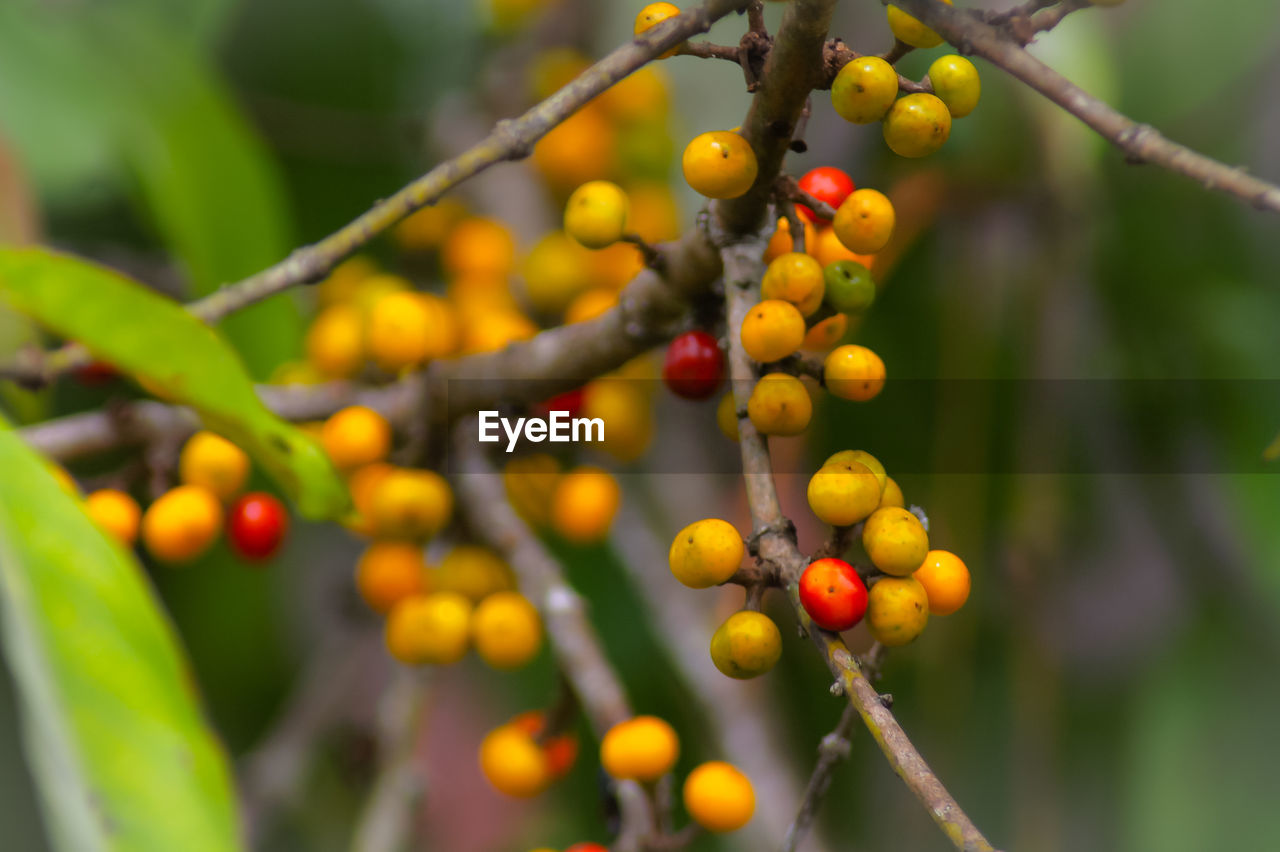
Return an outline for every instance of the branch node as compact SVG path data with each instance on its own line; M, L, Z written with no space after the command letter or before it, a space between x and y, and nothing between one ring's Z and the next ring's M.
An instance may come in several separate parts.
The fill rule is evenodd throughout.
M829 689L831 696L840 697L845 694L845 689L843 684L839 680L833 681Z

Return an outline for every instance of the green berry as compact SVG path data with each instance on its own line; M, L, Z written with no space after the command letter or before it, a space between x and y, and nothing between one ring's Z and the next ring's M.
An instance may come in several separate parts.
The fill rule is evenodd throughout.
M825 300L835 311L852 314L861 314L870 308L874 302L876 294L876 287L869 270L863 264L846 259L833 262L824 269Z
M978 103L981 91L981 82L977 70L969 60L957 55L946 55L934 61L929 68L929 77L934 93L947 106L952 118L961 118L971 113Z

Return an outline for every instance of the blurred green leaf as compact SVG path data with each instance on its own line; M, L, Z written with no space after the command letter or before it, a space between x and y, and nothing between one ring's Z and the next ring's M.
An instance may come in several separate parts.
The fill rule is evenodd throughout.
M235 804L226 756L204 722L178 644L136 562L120 546L100 532L48 472L46 465L0 420L0 557L4 650L20 691L24 712L26 748L41 795L48 828L55 847L70 851L143 849L228 850L240 848Z
M41 249L0 249L0 298L64 337L83 343L98 357L145 383L151 390L196 409L210 427L246 449L288 493L304 516L317 519L335 518L347 509L348 494L320 446L310 437L276 417L260 400L241 362L213 330L190 315L182 306L105 268Z

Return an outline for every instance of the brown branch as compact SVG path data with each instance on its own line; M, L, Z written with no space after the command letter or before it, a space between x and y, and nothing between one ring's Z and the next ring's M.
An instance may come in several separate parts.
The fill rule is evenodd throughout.
M736 64L740 63L738 46L721 45L705 41L689 41L680 46L676 55L684 55L702 58L712 58L730 61Z
M796 177L789 175L781 175L778 180L779 190L783 197L792 202L801 204L807 207L820 217L829 220L834 218L836 211L831 205L818 199L800 187Z
M378 737L379 769L357 821L351 848L353 852L396 852L409 846L413 831L415 809L425 790L426 777L418 755L418 744L426 724L428 687L426 672L402 669L380 699L378 709Z
M818 748L818 758L807 786L804 798L793 822L788 830L781 848L781 852L796 852L811 826L830 786L835 768L848 757L851 749L850 736L858 715L851 704L844 708L840 719L834 730L822 738Z
M981 56L1023 82L1081 120L1123 152L1130 163L1152 163L1196 181L1208 189L1221 191L1234 196L1261 210L1280 213L1280 187L1249 175L1244 169L1231 167L1168 139L1152 127L1136 122L1083 90L1027 52L1004 30L985 21L976 13L929 0L892 0L895 4L933 29L962 53Z

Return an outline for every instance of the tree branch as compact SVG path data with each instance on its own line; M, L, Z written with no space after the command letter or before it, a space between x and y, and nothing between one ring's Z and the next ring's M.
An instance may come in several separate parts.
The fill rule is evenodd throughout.
M829 788L835 768L848 757L851 749L850 736L858 716L851 704L844 708L837 727L823 738L818 748L818 759L808 783L803 801L795 818L788 830L780 852L795 852L806 835Z

